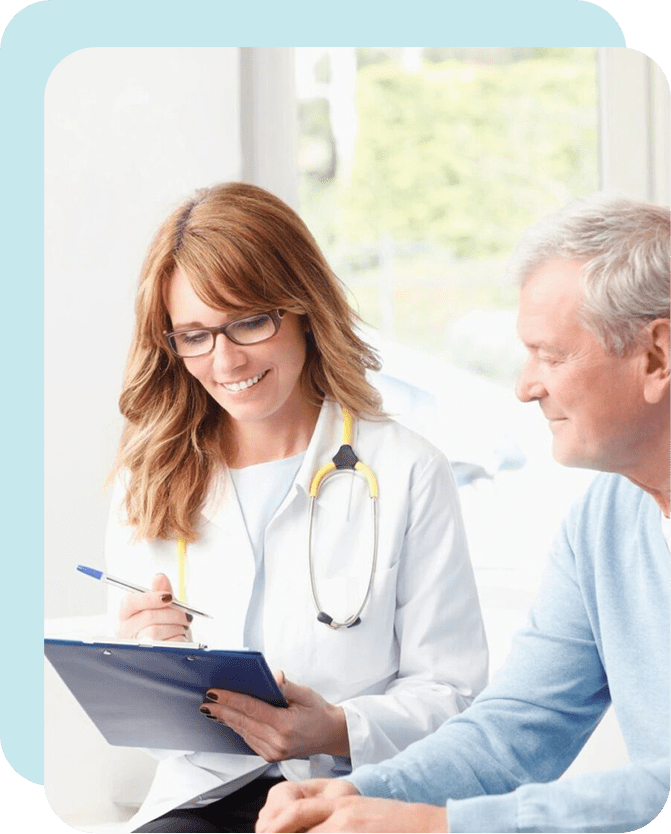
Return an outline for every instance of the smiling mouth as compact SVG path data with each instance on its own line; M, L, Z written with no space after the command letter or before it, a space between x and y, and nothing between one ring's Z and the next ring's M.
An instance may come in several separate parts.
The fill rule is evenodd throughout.
M268 372L267 370L249 379L243 381L231 383L221 383L226 390L230 392L237 392L245 390L253 386L263 379Z

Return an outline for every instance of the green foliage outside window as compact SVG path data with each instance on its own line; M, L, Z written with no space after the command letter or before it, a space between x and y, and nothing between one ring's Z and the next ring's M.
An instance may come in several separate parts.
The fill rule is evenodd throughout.
M391 331L396 339L418 344L434 353L445 348L445 325L472 309L512 309L516 302L516 291L501 287L500 280L506 258L525 227L572 198L598 189L596 68L593 49L510 50L505 55L487 51L480 56L500 62L440 60L450 48L426 48L420 71L408 73L395 59L359 49L356 93L357 139L349 177L337 157L325 99L301 102L302 213L339 275L353 291L365 320ZM404 312L390 316L389 309Z

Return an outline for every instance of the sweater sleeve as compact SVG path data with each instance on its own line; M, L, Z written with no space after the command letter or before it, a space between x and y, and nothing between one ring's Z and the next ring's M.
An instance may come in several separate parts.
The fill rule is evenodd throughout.
M652 821L663 808L669 793L669 759L662 759L645 764L631 765L609 771L586 774L574 778L542 784L527 784L508 794L447 801L448 824L450 832L625 832L637 830Z
M501 672L466 712L447 721L438 731L381 765L362 767L347 778L364 794L442 805L453 799L457 827L461 816L467 820L459 830L560 830L573 811L577 814L584 800L579 790L572 801L570 789L558 785L553 789L567 799L559 829L553 827L555 809L547 803L548 816L539 829L516 829L521 797L541 795L565 771L588 739L611 701L606 677L577 578L574 557L565 525L555 544L543 585L525 628L514 639L512 652ZM506 807L506 822L497 820L493 828L488 814L484 829L473 818L495 803Z

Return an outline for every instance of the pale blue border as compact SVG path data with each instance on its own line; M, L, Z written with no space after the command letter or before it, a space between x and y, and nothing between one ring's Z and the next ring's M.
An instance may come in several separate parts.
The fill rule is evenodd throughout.
M596 5L578 0L475 0L468 5L449 1L415 0L410 4L338 0L338 17L317 0L290 0L242 4L223 0L50 0L25 7L9 24L0 45L0 110L3 120L1 135L0 220L3 323L10 328L10 338L3 356L2 388L4 449L2 472L3 512L3 575L4 626L1 644L0 728L3 753L19 774L41 785L43 781L43 673L42 669L43 571L43 340L41 323L43 304L43 94L49 74L64 57L81 49L97 46L221 46L237 44L321 42L325 32L322 20L327 17L329 39L390 44L401 35L404 43L435 42L463 45L625 46L623 32L610 14ZM30 348L16 355L11 331L26 321L34 327ZM80 419L79 407L73 403L73 418Z

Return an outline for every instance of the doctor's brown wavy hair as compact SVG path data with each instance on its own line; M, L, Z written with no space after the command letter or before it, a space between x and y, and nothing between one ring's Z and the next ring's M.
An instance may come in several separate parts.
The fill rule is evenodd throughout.
M197 539L197 516L214 473L226 462L226 413L168 349L163 333L172 329L165 301L167 283L177 268L187 277L198 297L210 307L230 313L282 309L302 316L306 327L307 355L300 382L309 401L317 405L329 397L362 418L383 418L380 395L366 379L366 370L379 370L381 364L375 351L356 334L359 319L348 303L340 281L335 276L305 224L291 208L269 192L249 184L229 183L199 190L161 225L151 244L142 268L135 310L135 329L119 404L125 422L114 474L122 470L127 478L126 509L138 539L184 537L188 543Z

